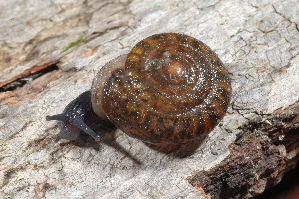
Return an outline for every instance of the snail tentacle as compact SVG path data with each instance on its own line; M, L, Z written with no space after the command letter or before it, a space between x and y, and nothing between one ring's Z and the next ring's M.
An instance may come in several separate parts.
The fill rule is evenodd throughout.
M73 140L77 140L81 142L85 142L84 141L80 134L81 130L93 137L96 141L100 141L100 136L95 133L85 122L85 119L96 115L92 108L91 99L91 95L90 91L86 91L80 95L75 99L68 104L64 110L62 114L59 114L45 117L47 121L52 120L58 120L59 122L58 124L60 129L60 133L56 139L57 142L61 139Z

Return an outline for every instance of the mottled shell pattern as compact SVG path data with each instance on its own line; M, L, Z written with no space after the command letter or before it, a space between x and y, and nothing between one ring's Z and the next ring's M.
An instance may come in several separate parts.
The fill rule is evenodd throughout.
M134 46L129 54L120 57L106 64L96 77L91 90L93 107L94 111L101 116L108 119L124 132L134 137L153 144L166 143L185 143L203 136L207 134L218 124L220 120L225 114L230 101L231 93L230 80L221 60L217 56L207 45L196 39L182 34L172 33L162 33L145 38Z

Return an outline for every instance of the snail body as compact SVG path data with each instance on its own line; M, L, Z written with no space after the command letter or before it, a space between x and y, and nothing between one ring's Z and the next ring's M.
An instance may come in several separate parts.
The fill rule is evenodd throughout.
M103 120L108 120L123 131L131 136L153 144L176 143L186 143L209 133L219 122L226 112L231 96L231 88L228 74L221 61L209 47L200 41L186 35L174 33L163 33L148 37L136 44L128 55L123 55L109 62L103 67L95 78L90 91L91 104L92 108L88 108L89 112L93 112ZM68 119L57 119L57 115L47 117L48 121L54 119L63 121L63 124L70 123ZM98 140L97 134L89 130L85 128L80 128ZM65 109L64 113L59 115L73 115L68 112L79 112ZM80 102L80 96L69 104ZM86 116L81 120L84 124ZM75 107L68 105L71 109Z

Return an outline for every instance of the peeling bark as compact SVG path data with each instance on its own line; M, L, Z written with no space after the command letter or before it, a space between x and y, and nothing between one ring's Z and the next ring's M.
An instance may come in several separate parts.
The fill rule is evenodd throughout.
M266 189L275 185L280 182L284 174L295 167L299 157L298 151L299 147L299 107L297 104L295 107L280 111L273 115L266 116L264 121L256 121L242 127L241 133L237 136L236 140L230 147L230 155L213 168L204 172L200 172L190 179L190 183L197 188L199 187L204 190L205 194L210 195L214 198L249 198L261 193Z

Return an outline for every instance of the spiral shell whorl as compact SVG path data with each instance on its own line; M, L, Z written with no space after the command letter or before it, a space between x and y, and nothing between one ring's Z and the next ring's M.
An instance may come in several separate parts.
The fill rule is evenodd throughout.
M131 51L128 55L125 65L125 69L119 69L114 71L104 86L104 93L102 104L108 118L119 128L130 135L151 143L172 142L183 143L209 133L218 123L225 113L230 100L231 91L229 79L221 61L211 49L203 43L191 37L185 35L172 33L164 33L151 36L139 42Z

